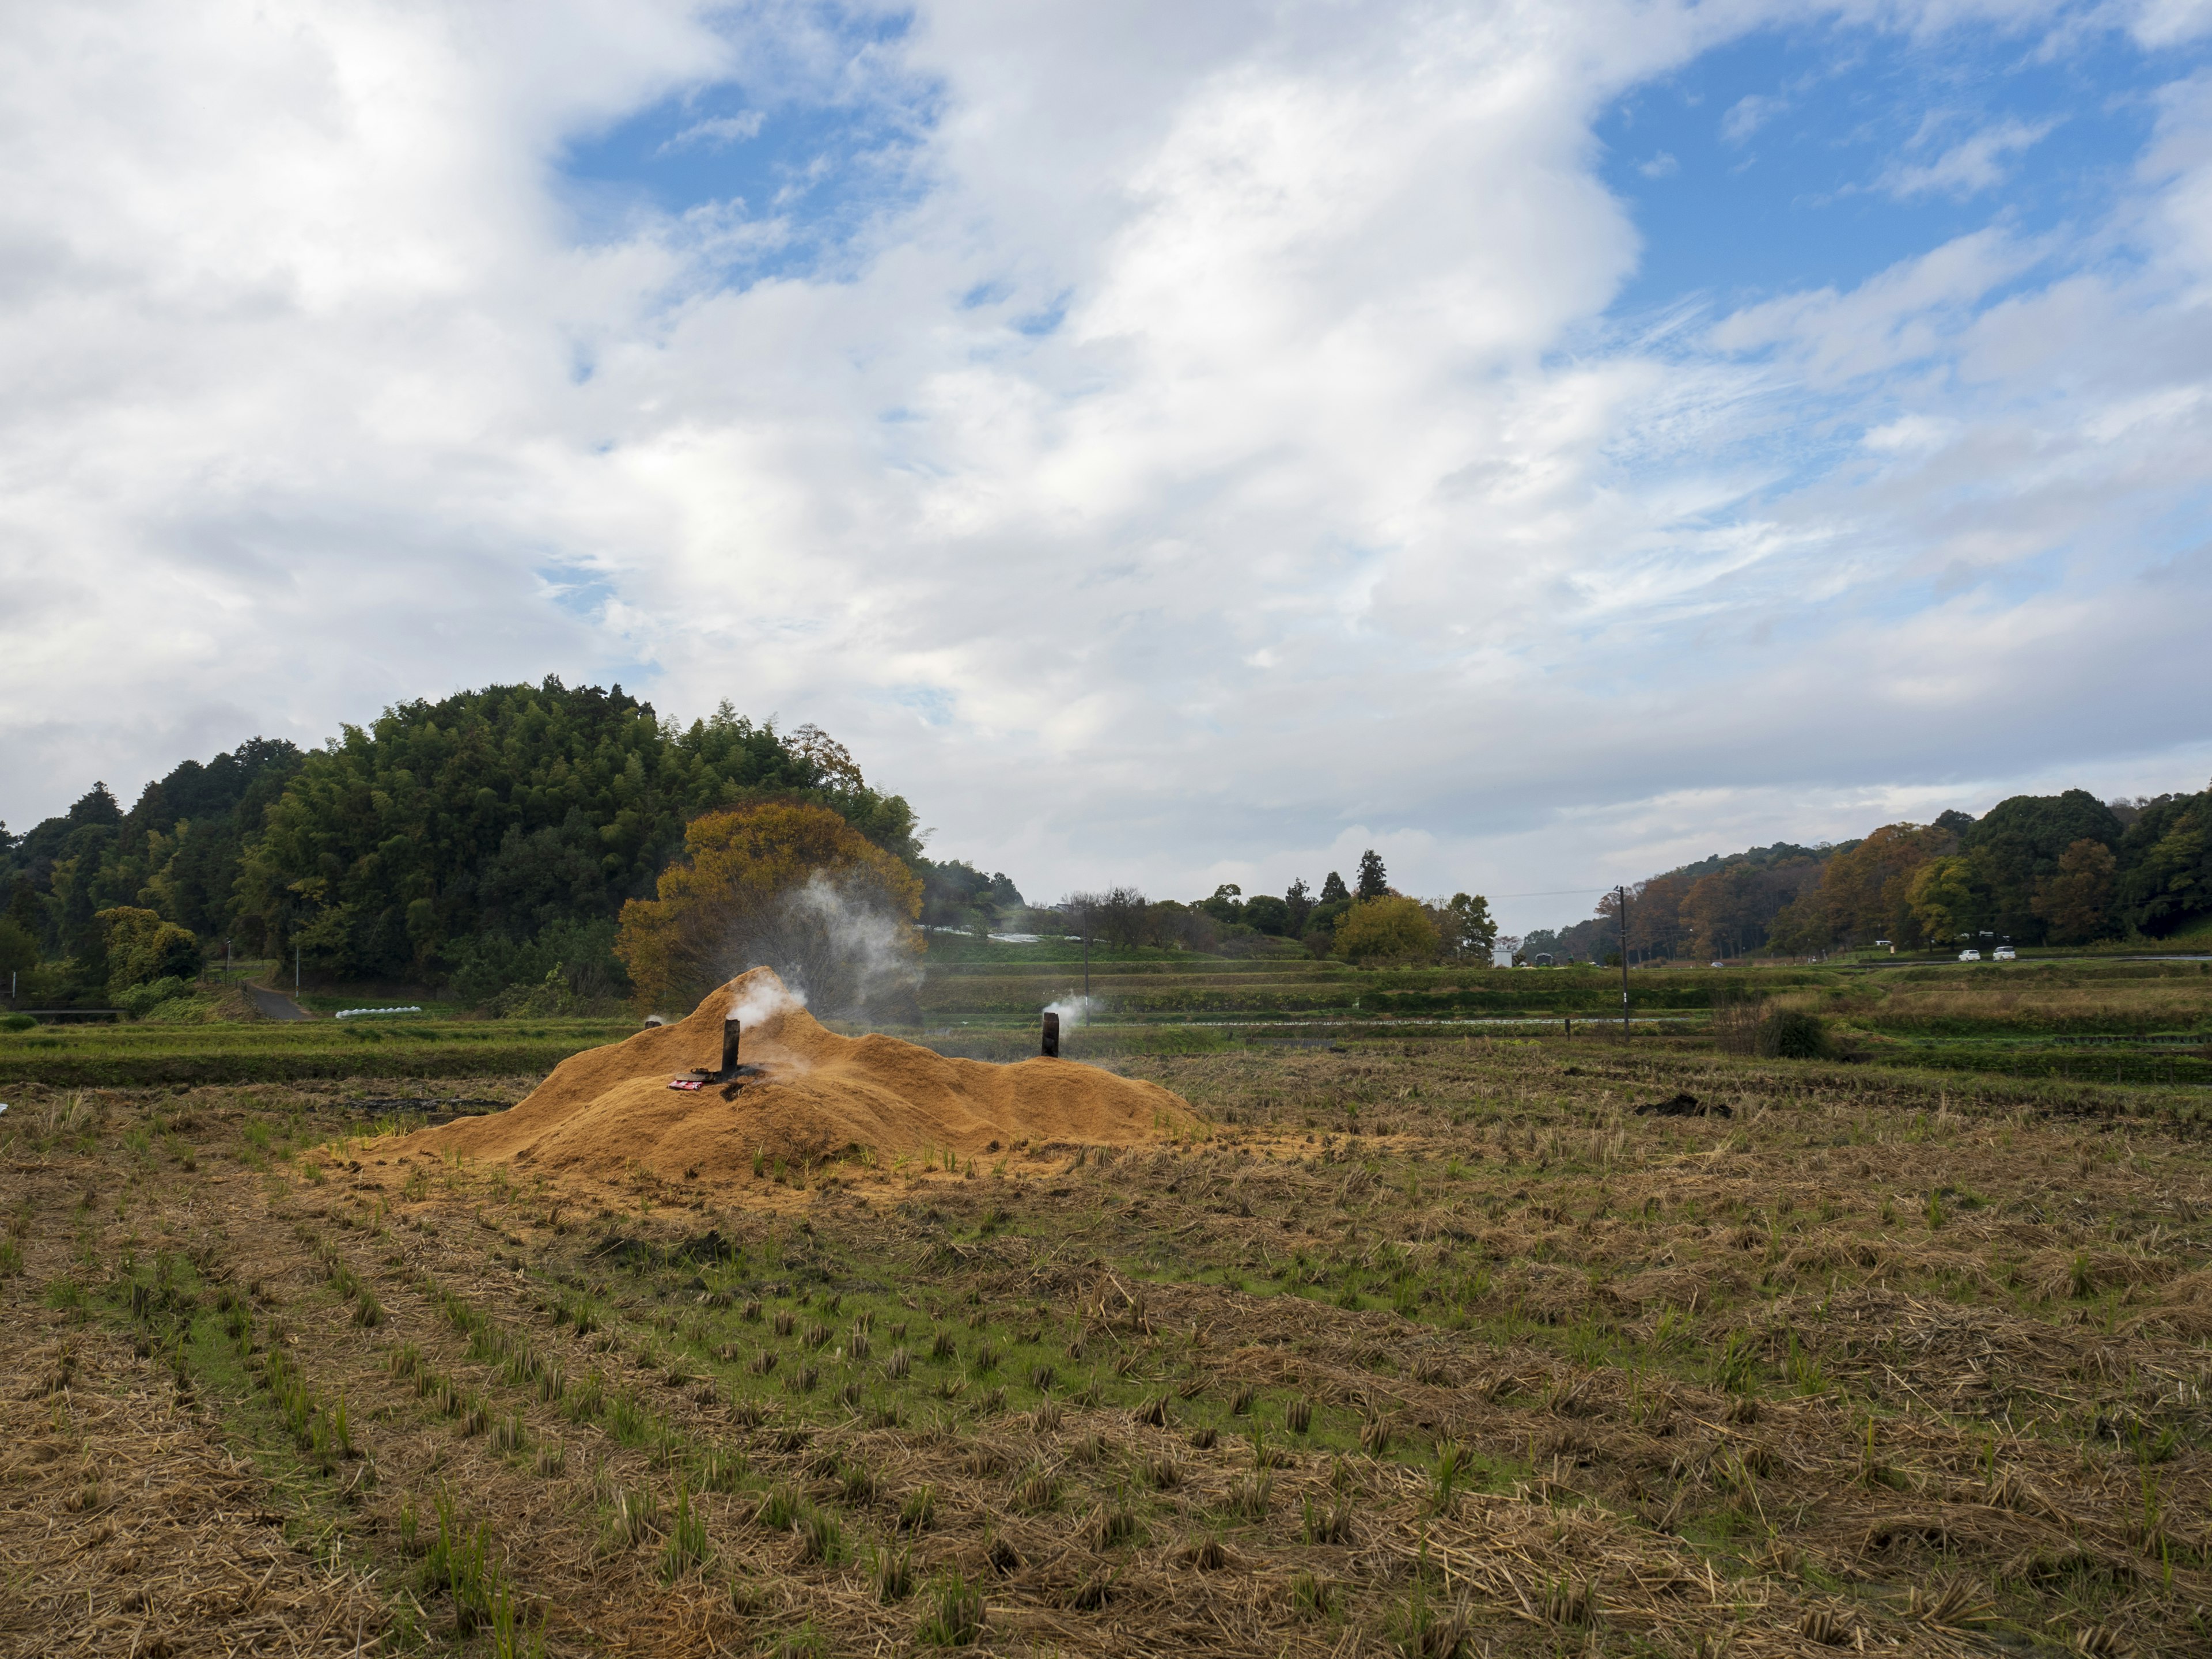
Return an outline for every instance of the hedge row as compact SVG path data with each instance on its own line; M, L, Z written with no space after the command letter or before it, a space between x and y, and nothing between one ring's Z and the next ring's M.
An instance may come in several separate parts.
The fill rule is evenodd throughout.
M100 1054L82 1049L42 1054L16 1053L0 1057L7 1084L34 1083L63 1087L129 1087L280 1082L362 1076L427 1079L543 1073L592 1043L549 1040L458 1045L389 1045L368 1053L355 1048L322 1051L240 1049L191 1052Z
M2173 1053L2139 1049L1943 1049L1914 1048L1875 1049L1864 1056L1869 1063L1918 1069L1967 1072L2023 1079L2045 1079L2087 1084L2212 1085L2212 1060L2191 1052Z

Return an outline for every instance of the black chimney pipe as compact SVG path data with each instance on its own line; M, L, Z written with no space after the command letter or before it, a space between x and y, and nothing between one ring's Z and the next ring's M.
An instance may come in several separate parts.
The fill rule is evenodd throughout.
M714 1081L731 1081L738 1074L740 1034L740 1021L734 1018L728 1018L724 1024L720 1066Z
M1042 1054L1043 1057L1058 1057L1060 1051L1060 1018L1056 1012L1045 1012L1042 1016Z

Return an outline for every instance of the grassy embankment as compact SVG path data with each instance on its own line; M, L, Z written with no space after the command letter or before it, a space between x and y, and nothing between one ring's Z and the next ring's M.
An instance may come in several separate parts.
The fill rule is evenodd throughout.
M0 1398L4 1638L27 1652L97 1630L113 1649L188 1655L285 1638L300 1651L514 1654L930 1651L945 1644L1072 1654L1797 1654L1832 1645L1931 1654L2197 1654L2212 1644L2211 1148L2171 1123L2173 1092L1753 1062L1678 1048L1479 1038L1318 1052L1127 1059L1200 1108L1198 1138L1133 1152L1020 1149L952 1173L900 1146L711 1192L679 1170L634 1168L619 1210L513 1170L401 1157L309 1091L281 1085L82 1094L36 1088L0 1125L0 1364L23 1383ZM1734 1115L1668 1121L1630 1109L1680 1090Z

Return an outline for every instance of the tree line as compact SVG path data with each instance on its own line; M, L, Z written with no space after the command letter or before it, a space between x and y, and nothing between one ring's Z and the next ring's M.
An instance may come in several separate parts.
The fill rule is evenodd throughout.
M259 738L204 765L188 761L147 787L126 811L104 784L20 837L0 827L0 969L21 975L36 1000L55 1005L110 1002L143 986L190 978L206 953L300 957L307 970L349 981L446 985L473 1002L520 991L552 1002L610 996L625 988L626 972L612 949L623 903L653 896L657 877L683 846L685 823L712 810L771 800L824 807L910 869L925 866L908 803L870 787L848 751L814 726L783 732L722 708L684 726L616 688L568 687L551 676L539 684L498 686L398 705L312 751Z
M1292 880L1284 895L1244 894L1238 884L1222 884L1207 898L1189 902L1150 899L1133 886L1070 893L1054 908L1066 932L1127 951L1150 946L1231 955L1277 954L1334 957L1364 966L1413 966L1443 962L1490 963L1498 932L1485 897L1462 892L1447 900L1425 901L1402 894L1390 884L1383 860L1372 848L1362 854L1354 885L1332 870L1316 894L1302 878Z
M1651 878L1629 890L1626 941L1632 960L1753 955L1808 956L1886 943L1901 950L2086 945L2133 937L2154 941L2212 919L2212 787L2202 792L2103 802L2086 790L2006 799L1980 817L1949 810L1927 823L1887 823L1858 840L1810 848L1786 843L1711 859ZM1605 895L1592 918L1562 930L1534 933L1519 942L1522 953L1566 961L1616 961L1622 940L1616 895Z

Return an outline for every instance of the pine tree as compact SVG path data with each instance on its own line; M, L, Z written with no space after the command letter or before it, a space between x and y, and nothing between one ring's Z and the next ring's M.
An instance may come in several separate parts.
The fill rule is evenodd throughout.
M1384 865L1378 853L1370 848L1363 853L1360 859L1357 896L1359 899L1370 901L1387 896L1390 892Z
M1321 895L1321 902L1323 905L1348 900L1351 895L1340 872L1331 871L1325 880Z

